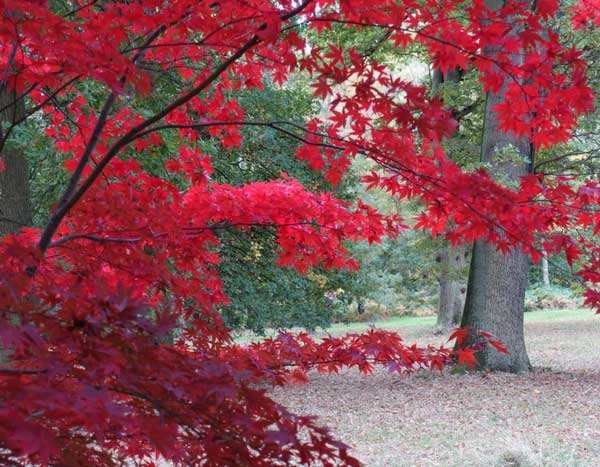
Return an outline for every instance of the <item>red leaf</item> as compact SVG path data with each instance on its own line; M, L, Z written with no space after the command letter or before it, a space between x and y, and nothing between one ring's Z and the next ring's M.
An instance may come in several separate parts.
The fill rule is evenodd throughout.
M510 354L508 350L504 345L502 341L493 340L489 340L488 343L492 345L497 351L501 353Z
M474 354L477 353L477 349L459 349L454 351L458 358L458 365L461 366L464 364L466 364L468 368L472 368L479 363Z

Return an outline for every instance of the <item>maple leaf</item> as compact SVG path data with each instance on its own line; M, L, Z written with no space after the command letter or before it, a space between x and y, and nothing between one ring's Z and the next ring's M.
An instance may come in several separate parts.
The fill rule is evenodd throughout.
M361 181L367 185L366 190L370 190L377 187L380 183L380 177L376 172L372 171L371 172L371 173L362 177Z
M496 340L488 340L487 342L494 347L497 351L501 353L510 354L510 353L506 347L504 346L503 342Z
M471 369L479 363L475 355L478 351L475 349L459 349L454 351L458 358L458 365L461 366L465 365Z
M460 327L453 329L451 334L448 340L448 342L455 340L457 347L462 347L465 342L468 339L471 327L469 325L464 327Z

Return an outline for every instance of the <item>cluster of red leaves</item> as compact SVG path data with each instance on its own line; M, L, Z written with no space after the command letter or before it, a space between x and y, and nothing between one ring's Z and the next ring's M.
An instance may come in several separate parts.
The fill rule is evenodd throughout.
M596 26L600 26L600 3L596 0L587 0L583 2L578 2L571 10L574 26L578 29L583 29L588 27L591 25Z
M456 363L472 368L476 361L474 356L475 350L471 348L459 348L454 351L450 348L430 346L422 348L415 345L405 346L397 332L373 329L363 334L349 334L337 337L330 336L317 341L307 334L280 333L275 339L269 338L245 347L228 348L224 356L236 366L243 368L257 366L264 370L274 383L281 384L288 382L303 383L308 381L308 372L312 369L322 373L337 373L340 369L356 367L364 375L372 372L374 365L380 365L386 368L389 372L408 373L419 369L440 370L449 365ZM488 340L492 335L479 331L471 334L485 337L479 345L484 346L488 344L496 345L497 341ZM449 341L456 340L458 347L461 329L457 329Z
M3 346L10 346L13 365L1 371L2 402L0 413L1 464L17 465L25 459L31 464L81 466L118 465L131 461L154 466L160 457L184 465L280 465L321 463L325 465L356 464L346 453L346 446L336 442L309 418L294 416L268 398L259 385L265 378L263 367L233 365L222 357L223 352L236 347L228 341L210 342L208 337L215 336L210 324L198 318L193 330L206 336L197 346L190 340L179 339L174 345L159 344L160 339L176 324L165 313L157 318L150 306L121 285L114 289L103 275L73 283L71 288L48 281L57 276L52 270L57 265L41 263L34 258L35 250L27 250L9 240L1 254L4 264L11 262L12 274L3 266L2 303L12 303L5 313L0 335ZM24 267L28 263L39 269L33 281ZM5 321L16 316L20 322Z
M214 307L226 300L215 267L219 260L215 229L265 227L275 231L281 264L304 271L315 265L356 268L343 246L344 239L375 241L404 229L399 218L384 217L367 205L351 206L326 193L313 193L290 179L234 187L211 182L211 159L199 150L200 128L226 148L241 145L241 125L271 126L302 143L296 155L336 184L354 156L361 152L390 170L384 175L374 173L364 180L401 198L420 197L427 207L416 225L457 241L488 240L504 251L517 245L536 257L540 240L549 253L565 251L569 259L590 258L581 275L589 283L599 283L600 249L588 241L552 232L574 226L598 229L599 185L591 181L575 190L566 179L523 178L518 190L500 186L484 171L465 173L447 158L438 144L457 128L440 100L355 50L313 47L299 31L306 25L318 32L335 24L382 29L397 47L419 42L428 49L434 65L444 71L458 66L479 69L485 89L508 94L512 106L496 108L502 128L542 146L567 139L578 117L591 109L592 96L584 78L585 64L576 50L563 46L544 22L559 8L554 0L539 0L537 13L530 11L527 2L512 1L492 12L480 1L303 0L205 2L201 1L63 2L73 8L59 13L43 0L0 0L0 65L3 84L26 104L25 119L39 111L57 151L67 153L71 180L43 231L27 230L5 239L0 246L0 345L7 350L0 373L0 462L4 465L121 465L129 461L153 466L159 457L184 465L356 465L344 446L308 418L293 415L267 397L261 384L305 380L309 368L331 372L350 365L367 372L377 363L397 372L438 368L453 361L471 366L477 349L407 348L394 333L377 331L314 342L307 335L286 335L246 347L235 346ZM330 98L331 118L301 127L289 123L247 122L232 90L260 88L266 76L280 83L298 68L310 74L317 96ZM170 131L181 145L165 168L187 180L186 190L143 171L134 157L165 145L163 134ZM158 105L143 107L157 80L166 76L177 90L174 96L155 95ZM598 17L583 3L574 13L577 26ZM587 302L600 307L600 294L590 289ZM91 82L105 93L102 103L86 85ZM175 342L164 344L175 329ZM501 352L502 344L489 340Z
M26 458L31 464L76 466L119 465L128 459L152 466L160 458L187 465L341 465L359 465L347 453L347 447L332 438L310 418L294 416L266 396L264 382L277 385L306 381L309 369L331 373L345 367L355 367L368 374L376 364L383 365L391 372L410 372L420 368L439 369L454 363L474 365L474 349L451 350L446 348L405 346L397 333L375 330L363 334L331 337L316 341L306 334L286 334L246 346L234 344L220 326L216 315L201 314L176 303L189 297L163 298L163 308L149 305L151 294L137 296L142 287L112 282L117 274L109 269L93 275L78 265L76 256L70 257L69 269L52 261L41 261L36 247L24 247L27 237L9 237L1 248L3 317L0 340L4 348L10 348L12 365L0 370L4 404L0 408L1 461L8 466ZM160 343L182 317L188 322L183 335L170 345ZM31 268L38 269L32 278Z

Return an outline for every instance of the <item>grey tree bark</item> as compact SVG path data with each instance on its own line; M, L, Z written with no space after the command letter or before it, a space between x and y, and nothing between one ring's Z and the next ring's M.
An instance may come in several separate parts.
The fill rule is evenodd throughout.
M547 253L544 249L542 258L541 261L543 286L547 288L550 287L549 265Z
M524 307L524 299L527 281L528 257L519 251L514 251L506 255L497 252L494 245L475 242L473 250L465 306L461 326L469 326L489 332L504 343L511 354L500 353L490 346L477 353L480 368L518 373L531 370L531 366L525 346L523 325Z
M496 251L495 245L475 241L473 248L466 300L461 325L483 330L491 333L505 344L510 354L499 353L489 345L477 354L481 368L509 372L522 372L532 370L525 346L523 325L525 292L527 284L528 257L516 248L505 255ZM530 141L499 131L497 117L492 107L503 100L502 90L497 94L487 93L481 155L481 161L489 164L492 173L504 183L515 183L522 176L529 172L534 154ZM486 5L492 9L498 8L502 3L497 0L487 0ZM485 51L492 56L494 51Z
M442 248L437 258L440 264L438 305L435 332L442 333L458 326L461 320L466 294L466 279L467 259L470 247L452 247L448 242ZM460 83L462 72L458 69L442 73L440 69L435 69L432 78L432 88L435 90L445 83Z
M437 312L436 332L443 333L460 325L466 296L468 259L470 252L470 246L462 246L452 247L449 243L443 247L438 256L440 264L439 285L439 296Z

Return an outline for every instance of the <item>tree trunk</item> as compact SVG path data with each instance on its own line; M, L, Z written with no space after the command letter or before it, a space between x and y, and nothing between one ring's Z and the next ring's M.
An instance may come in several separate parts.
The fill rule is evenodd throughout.
M435 333L443 333L458 326L461 320L466 294L466 282L465 271L467 267L467 259L470 247L452 247L448 242L437 257L440 263L439 292L437 315L437 322L435 328ZM432 79L432 88L436 90L445 83L459 83L462 75L461 69L450 70L443 74L440 69L434 69Z
M519 251L514 251L506 255L497 252L494 245L475 242L473 249L465 307L461 326L469 326L489 332L504 343L511 354L498 353L491 345L476 354L481 368L500 371L517 372L529 371L531 367L525 346L523 326L524 308L524 300L527 281L528 257Z
M475 242L472 254L466 301L461 324L489 332L504 343L511 354L498 353L492 346L487 346L477 354L481 369L515 372L530 371L531 365L526 351L523 326L525 289L527 285L528 257L517 248L505 255L497 251L495 245ZM482 142L481 161L490 164L492 173L501 181L509 184L518 182L519 177L529 173L534 154L530 142L502 132L498 129L498 122L493 107L504 99L502 89L498 95L487 92ZM486 5L491 9L499 8L502 4L499 0L487 0ZM484 52L493 58L494 50L488 50ZM515 62L520 58L515 54Z
M497 251L495 245L475 242L473 248L465 306L461 326L471 326L491 333L505 344L511 354L498 353L494 348L488 346L477 355L482 368L504 371L517 372L527 371L531 368L524 341L523 323L525 290L527 285L528 256L516 249L505 255ZM512 167L505 167L506 173L513 177L524 174L526 164L511 163ZM499 141L495 140L494 145L484 145L486 160L492 161ZM487 115L490 106L489 102L497 100L488 98ZM486 126L485 132L495 131Z
M365 312L365 304L363 299L362 298L358 298L360 299L357 299L357 312L360 316L361 315Z
M32 222L32 213L30 196L29 173L27 161L22 151L17 146L6 141L0 156L5 168L0 171L0 237L18 230L23 227L30 226ZM7 89L6 85L0 87L0 108L7 108L0 115L0 124L3 128L0 132L0 141L4 141L5 135L4 126L9 125L13 122L22 118L24 111L23 100L15 101L15 94Z
M23 153L16 145L12 145L6 141L7 136L4 129L9 127L14 122L22 118L24 114L24 105L22 100L16 101L14 92L10 91L5 83L0 83L0 108L5 110L0 112L0 140L3 144L3 148L0 154L0 158L4 166L0 173L0 238L17 231L23 227L30 226L32 222L32 213L30 196L29 173L27 161ZM12 349L0 347L0 366L6 365Z
M462 315L465 301L467 284L466 278L467 260L470 248L467 246L453 247L449 244L446 244L438 256L441 266L439 280L439 296L437 314L436 332L443 333L460 325Z
M543 286L546 288L550 287L549 266L547 254L547 253L544 249L542 258L541 261Z

